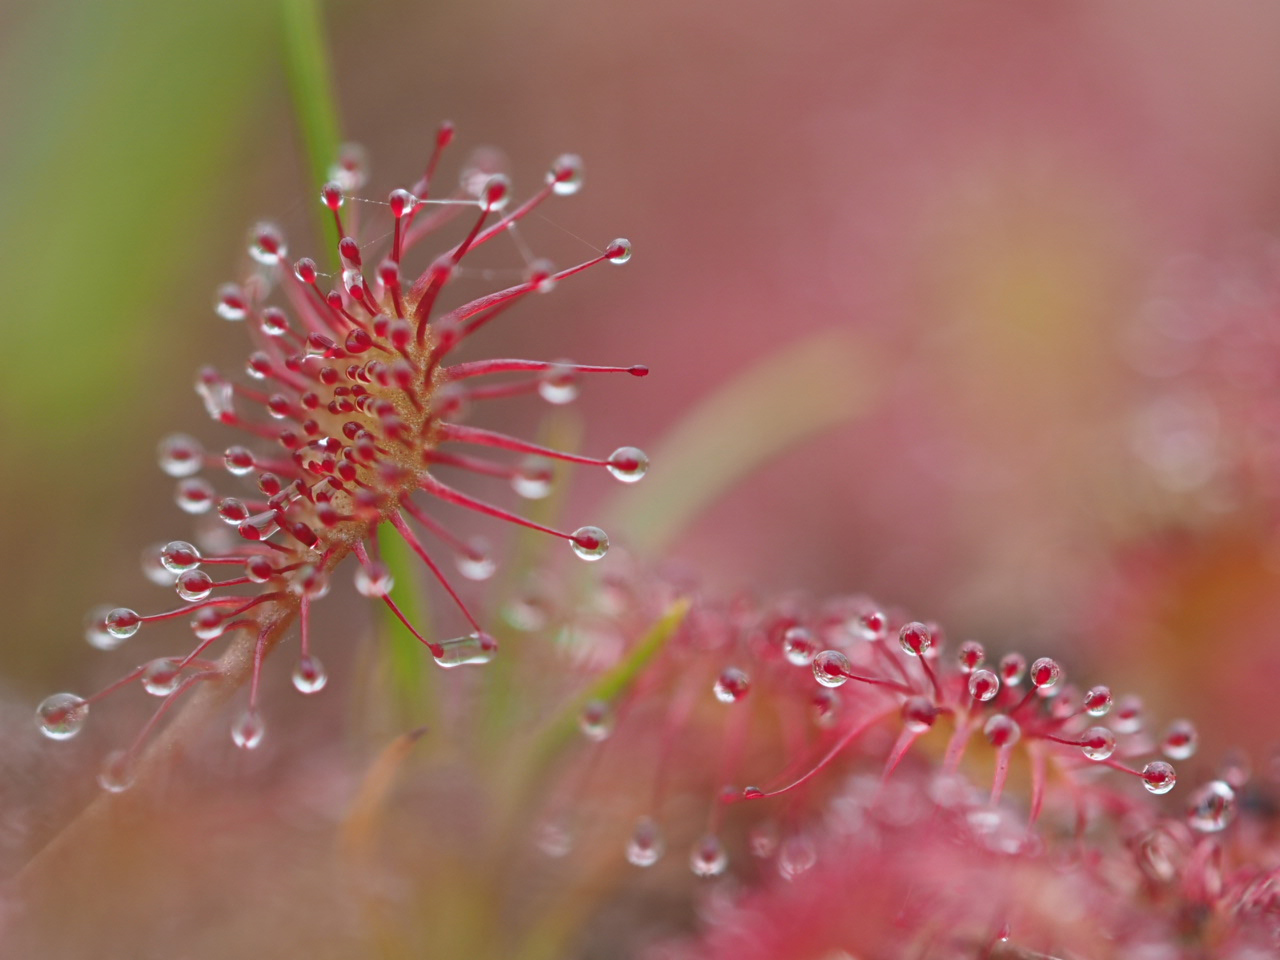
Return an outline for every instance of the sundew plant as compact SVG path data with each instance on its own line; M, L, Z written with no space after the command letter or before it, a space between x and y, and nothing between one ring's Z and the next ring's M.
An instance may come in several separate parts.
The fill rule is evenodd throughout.
M191 300L201 322L242 344L238 360L197 366L184 429L158 437L155 464L173 488L170 535L121 547L143 558L136 594L86 611L84 666L16 711L1 830L13 868L0 891L0 955L19 957L212 957L734 960L1259 960L1280 956L1280 852L1275 771L1257 751L1229 749L1230 693L1247 702L1252 671L1221 677L1237 646L1271 686L1265 570L1275 569L1276 490L1280 325L1273 243L1251 236L1220 270L1205 258L1156 271L1118 339L1134 358L1131 454L1114 472L1139 474L1096 583L1063 562L1042 623L974 619L914 584L806 581L805 568L779 562L760 582L733 586L719 563L699 561L701 518L763 468L783 470L786 491L770 502L789 538L870 557L869 568L934 570L944 523L903 523L893 537L840 538L870 487L794 470L789 453L879 415L890 427L857 450L865 470L887 464L896 485L934 489L948 456L909 415L914 401L938 386L924 361L896 354L892 336L765 336L766 357L660 425L653 460L613 426L645 420L679 376L703 380L705 337L659 325L582 345L519 329L522 313L615 280L634 257L630 240L581 235L572 211L609 200L613 175L573 152L552 152L532 182L461 124L401 116L401 133L424 148L412 168L393 170L344 135L335 104L326 27L314 2L281 0L278 45L303 154L300 202L309 226L251 220L233 277ZM755 511L731 541L766 557L778 550L768 511ZM1224 648L1171 681L1183 638L1209 632ZM1018 300L1035 303L1044 265L1017 259ZM626 386L629 417L591 402L599 385ZM682 370L645 365L674 336L689 358ZM784 248L776 269L738 278L758 292L788 279ZM542 254L550 238L580 252L563 264ZM821 499L821 526L805 530L803 501ZM1221 706L1203 718L1178 684ZM1037 243L1009 225L1019 256ZM684 190L675 162L666 189Z

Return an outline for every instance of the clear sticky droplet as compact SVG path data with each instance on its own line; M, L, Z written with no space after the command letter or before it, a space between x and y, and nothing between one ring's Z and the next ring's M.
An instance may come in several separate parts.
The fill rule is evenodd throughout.
M291 677L293 685L298 692L308 695L321 691L327 684L327 674L323 665L319 659L312 655L307 655L300 658L295 666Z
M276 225L266 222L259 222L250 233L248 252L255 261L264 265L273 266L286 256L288 251L282 232Z
M181 574L178 578L176 584L176 591L183 600L194 602L207 598L215 587L212 579L204 570L194 569Z
M211 640L217 638L225 631L226 625L223 614L214 607L206 607L197 610L191 621L191 628L196 637L201 640Z
M728 864L728 856L723 844L718 837L709 834L700 839L694 846L690 856L690 867L695 875L708 878L718 876L724 873Z
M524 457L518 464L511 476L511 484L516 493L524 498L536 500L545 498L550 494L554 478L553 465L547 458L535 455Z
M107 614L104 622L108 632L118 640L128 639L138 632L142 622L140 615L128 608L114 608Z
M227 449L224 456L224 463L228 472L235 476L243 476L252 472L255 467L255 459L253 454L248 448L237 445Z
M1019 686L1025 676L1026 664L1025 658L1019 653L1010 653L1003 657L999 664L999 677L1006 686Z
M214 488L207 481L197 477L191 477L183 480L178 484L175 495L175 502L182 511L191 515L198 515L206 513L212 508L216 495Z
M1094 761L1103 761L1109 759L1115 751L1116 745L1116 737L1109 728L1098 726L1087 729L1080 739L1081 750L1085 757Z
M1226 828L1234 819L1238 809L1238 804L1235 792L1229 784L1221 780L1214 780L1200 787L1192 794L1188 808L1187 821L1192 828L1200 832L1207 833L1219 832Z
M220 286L215 303L215 311L219 317L229 321L238 321L243 320L247 313L247 299L244 291L239 285L230 283Z
M811 665L819 652L817 641L807 628L797 625L787 629L783 637L783 653L790 664L803 667Z
M204 461L204 449L200 442L185 434L173 434L162 440L157 449L157 459L162 470L171 477L180 478L191 476L202 468Z
M64 692L51 695L43 700L39 705L36 712L38 726L45 736L54 740L67 740L78 734L83 727L89 712L89 703L82 698L74 694Z
M1011 747L1017 743L1021 735L1020 725L1010 717L1004 714L997 714L990 717L984 726L983 731L990 743L998 748Z
M548 293L556 288L556 268L550 260L543 258L538 258L531 262L525 272L525 280L538 293Z
M390 593L394 586L394 578L386 564L375 560L366 565L361 565L356 568L354 575L354 581L356 589L361 595L370 598L380 598Z
M490 579L498 567L487 541L480 537L474 537L467 541L467 549L456 556L456 566L463 577L469 580L480 582Z
M370 169L367 151L360 143L348 142L340 146L337 159L328 169L329 179L338 185L345 192L361 191L367 183Z
M510 180L504 174L495 174L486 182L479 198L482 207L492 213L500 212L506 208L511 199L512 189Z
M541 373L538 382L538 391L543 400L554 405L565 405L576 399L579 392L579 375L577 370L572 367L568 361L562 361L553 364Z
M594 561L601 559L607 553L609 545L608 537L602 529L592 526L585 526L574 531L570 543L575 554L583 560Z
M958 662L963 673L971 673L982 665L985 661L985 651L983 645L975 641L967 641L961 645L958 654Z
M662 832L656 822L650 817L645 816L638 820L626 847L626 858L632 864L639 867L648 867L654 865L663 855L665 848Z
M649 460L646 454L638 448L629 446L619 448L610 455L607 462L607 468L614 477L626 483L634 483L643 478L649 468Z
M231 737L234 744L241 749L252 750L259 747L265 735L265 726L260 714L255 709L246 709L233 724L231 730Z
M899 643L902 650L910 656L920 657L925 655L932 645L932 632L925 624L918 622L911 622L904 625L899 632Z
M471 664L484 664L491 661L497 650L496 640L487 633L479 632L469 635L441 642L442 653L434 658L437 664L446 669Z
M901 710L904 726L912 732L921 733L931 728L936 719L938 711L936 706L929 698L921 696L913 696L906 699L903 704Z
M1171 724L1161 743L1161 750L1165 756L1173 760L1187 760L1195 754L1198 747L1198 733L1194 725L1189 720L1177 720Z
M1083 699L1083 707L1090 716L1097 717L1105 716L1111 709L1113 701L1110 689L1102 685L1097 685L1088 690Z
M122 793L134 784L136 772L132 756L127 750L116 750L107 755L96 778L100 788L109 793Z
M140 560L140 567L147 580L159 586L172 587L176 581L176 577L164 565L162 559L163 545L153 545L143 549Z
M175 692L180 683L181 667L181 660L177 658L159 658L149 662L144 669L140 679L144 690L152 696L165 697Z
M840 714L840 696L833 689L820 688L812 692L810 699L810 714L814 722L819 728L826 729L833 728L839 720Z
M632 254L632 244L628 239L622 238L617 238L608 245L605 252L607 258L611 263L621 265L630 261Z
M547 175L547 181L552 187L554 193L559 196L567 196L575 194L582 188L584 180L584 168L582 159L578 155L565 153L558 157L553 163Z
M713 691L716 699L723 703L734 703L746 697L750 690L750 679L746 673L740 669L733 667L729 667L722 670L713 686Z
M601 700L590 700L584 706L579 715L578 722L579 729L586 738L594 742L601 742L608 738L613 729L614 719L608 703Z
M1149 763L1143 768L1141 775L1144 786L1150 793L1161 795L1169 792L1176 785L1176 772L1172 765L1162 761L1154 761Z
M969 675L968 686L969 693L973 699L982 702L990 701L998 694L1000 686L1000 680L993 671L986 669L976 669Z
M1143 726L1143 703L1137 696L1130 695L1122 698L1115 706L1111 723L1118 734L1131 734L1139 732Z
M780 876L784 879L790 881L811 869L817 863L818 855L817 847L807 835L802 834L789 837L783 841L778 852L777 864Z
M217 512L219 517L224 523L234 526L243 522L250 517L250 512L247 506L240 499L232 497L225 497L217 502Z
M1039 691L1045 691L1055 686L1061 678L1062 672L1058 663L1053 659L1045 657L1037 659L1032 665L1029 676L1032 683Z
M852 666L848 658L841 652L834 650L827 650L820 653L813 659L812 667L815 678L824 686L833 688L843 685L852 671Z
M160 555L160 562L170 573L178 575L194 569L200 565L201 555L197 548L185 541L171 541L162 548Z
M106 625L106 618L112 608L105 605L99 605L91 610L86 615L84 623L86 643L98 650L109 651L118 648L123 641L109 632Z

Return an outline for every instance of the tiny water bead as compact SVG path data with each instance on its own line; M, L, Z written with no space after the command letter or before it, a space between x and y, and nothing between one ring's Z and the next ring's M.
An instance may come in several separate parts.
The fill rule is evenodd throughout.
M999 748L1011 747L1017 743L1021 735L1021 729L1018 723L1010 717L1004 714L995 714L988 719L983 728L983 732L991 744Z
M593 742L601 742L607 739L613 730L614 719L608 703L601 700L590 700L583 707L579 715L578 723L579 729L586 738Z
M212 508L216 495L214 488L206 481L200 478L194 477L182 480L178 485L175 496L175 500L178 506L183 512L193 515L199 515L207 512Z
M728 863L728 855L722 842L714 834L708 834L699 840L693 847L690 857L690 867L696 876L709 878L719 876L726 870Z
M547 181L552 187L554 193L559 196L569 196L577 193L582 188L584 181L584 165L580 156L573 154L562 154L553 163L547 175Z
M812 662L813 673L818 682L827 687L839 687L847 681L852 670L852 666L847 656L837 650L826 650L816 655Z
M1011 653L1004 656L999 663L999 677L1006 686L1017 686L1021 684L1026 671L1026 660L1020 653Z
M324 666L318 658L312 655L306 655L301 657L295 666L291 676L292 684L298 692L307 695L319 692L326 686L328 678Z
M268 266L275 266L288 252L282 233L274 224L263 222L254 226L250 233L249 254L258 263Z
M196 547L186 541L171 541L162 548L160 555L160 562L171 574L179 575L196 568L201 563L201 556Z
M993 671L986 669L977 669L970 674L968 682L968 690L972 698L981 702L991 701L998 693L1000 688L1000 680Z
M1116 736L1106 727L1096 726L1087 729L1080 739L1081 750L1085 757L1094 761L1103 761L1109 759L1115 751L1116 745Z
M477 537L468 541L464 552L458 554L456 558L456 565L461 575L468 580L480 582L490 579L496 571L497 564L491 553L488 543L481 538Z
M909 697L902 705L901 712L905 727L912 732L921 733L931 728L937 718L938 710L936 706L929 698L921 696Z
M225 450L224 463L228 472L235 476L244 476L252 472L255 466L254 454L244 446L234 445Z
M792 626L785 631L783 638L783 651L788 662L796 666L810 666L819 652L817 643L811 632L802 626Z
M379 598L388 595L394 587L394 578L386 564L379 561L372 561L367 565L362 565L357 568L354 574L354 581L356 589L361 595L370 598Z
M632 864L639 867L648 867L654 865L662 856L665 849L664 841L660 828L652 818L645 816L638 820L626 847L626 858Z
M149 662L144 669L140 679L143 687L147 693L155 696L164 697L173 693L178 687L180 683L182 661L177 658L159 658Z
M1177 720L1171 724L1161 744L1161 750L1165 756L1173 760L1185 760L1191 758L1196 752L1198 745L1198 734L1194 725L1186 720Z
M108 754L101 767L96 779L100 788L109 793L122 793L133 785L135 778L135 769L132 755L127 750L116 750Z
M233 724L231 730L231 737L234 744L241 749L252 750L260 746L265 734L265 727L260 714L257 710L251 708L244 711Z
M112 608L101 605L89 611L85 618L84 625L86 642L96 649L106 651L114 650L120 646L123 640L116 637L108 631L106 624L106 618Z
M158 462L162 470L171 477L177 478L190 477L201 470L204 460L204 450L199 441L185 434L174 434L161 441L157 451Z
M888 618L883 612L876 610L872 610L863 612L852 620L851 626L852 632L856 635L869 642L877 642L886 639L888 632Z
M632 244L628 239L622 238L617 238L609 244L604 253L611 263L619 265L627 263L631 259L632 253Z
M723 703L733 703L741 700L746 697L750 689L750 680L747 674L740 669L733 667L728 667L720 673L713 687L713 691L716 699Z
M89 703L82 698L72 693L58 693L45 698L37 708L37 722L42 733L47 737L54 740L66 740L72 738L82 729L89 712Z
M983 645L975 641L967 641L961 645L958 655L958 662L963 673L971 673L982 665L985 661L985 651Z
M1110 689L1102 684L1091 688L1085 695L1083 701L1083 707L1090 716L1099 717L1106 715L1111 709L1113 701Z
M933 641L932 633L928 626L919 622L911 622L904 625L899 632L899 643L902 650L909 655L921 658L931 648Z
M585 526L578 529L572 534L571 545L575 554L583 560L594 561L601 559L607 553L609 545L608 537L602 529L592 526Z
M142 617L133 610L128 608L114 608L107 614L104 622L107 630L113 637L119 640L127 639L137 633L142 623Z
M1060 680L1062 676L1061 668L1055 660L1046 657L1038 659L1032 664L1029 675L1032 684L1040 691L1046 691L1054 687Z
M440 643L441 653L434 657L437 664L446 669L471 664L485 664L492 660L498 648L496 640L487 633L478 632L446 641Z
M1152 794L1161 795L1169 792L1176 784L1176 772L1172 765L1163 761L1154 761L1147 764L1140 773L1145 788Z
M620 447L610 455L607 461L607 468L614 477L626 483L635 483L644 477L649 467L649 459L645 453L636 447Z
M547 497L551 493L554 477L554 468L550 460L540 456L532 455L520 460L511 476L511 484L516 493L523 498L535 500Z
M246 315L248 307L248 302L244 291L239 285L228 283L219 288L215 304L215 312L225 320L234 321L243 320Z
M579 374L569 361L560 361L548 367L541 375L538 385L538 391L543 400L554 405L565 405L576 399L579 391Z
M1238 807L1236 793L1230 785L1222 780L1213 780L1199 788L1191 795L1187 815L1188 825L1199 832L1210 833L1222 831L1234 820Z
M812 839L802 834L789 837L782 842L779 849L777 864L780 876L789 881L812 868L818 861L818 851Z
M1143 727L1143 703L1137 696L1130 695L1124 697L1116 704L1112 720L1112 724L1117 733L1126 734L1138 733Z
M202 600L208 597L214 588L214 583L211 577L201 569L191 569L179 576L176 585L177 594L184 600L193 602Z

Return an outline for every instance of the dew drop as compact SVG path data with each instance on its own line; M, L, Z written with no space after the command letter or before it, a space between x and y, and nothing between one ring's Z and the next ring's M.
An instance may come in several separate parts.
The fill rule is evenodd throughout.
M574 531L570 543L575 554L583 560L594 561L601 559L607 553L609 545L608 537L602 529L592 526L585 526Z
M542 257L531 262L525 272L525 279L537 293L548 293L555 289L556 283L555 275L556 271L554 264L549 260Z
M863 613L855 619L852 625L854 633L869 642L876 642L886 639L888 628L888 618L882 611L872 610Z
M130 608L114 608L106 615L104 623L108 632L118 640L124 640L137 633L142 623L142 617Z
M141 678L141 684L147 693L154 696L165 697L175 692L180 683L181 665L181 660L176 658L159 658L149 662L144 669Z
M750 785L743 788L741 797L745 800L761 799L765 797L765 792L760 787Z
M480 537L475 537L468 540L466 551L456 556L456 565L461 575L466 579L479 582L491 579L497 568L497 564L492 555L488 542Z
M419 202L418 198L407 190L400 188L392 191L388 199L388 204L394 217L400 219L410 212Z
M499 173L490 177L485 184L479 199L482 207L489 212L499 212L506 208L511 198L511 181L504 175Z
M290 328L287 317L279 308L270 307L263 310L260 320L260 327L263 333L271 337L280 337L288 333Z
M218 291L215 307L217 315L228 321L238 321L243 320L247 312L247 300L243 289L239 285L229 283L221 286Z
M511 484L517 494L527 499L537 500L547 497L551 491L554 475L553 466L549 460L540 456L532 455L522 459L516 467L511 477Z
M1143 727L1143 707L1141 699L1131 695L1123 698L1116 704L1112 724L1117 733L1126 734L1138 733Z
M930 630L925 624L918 622L911 622L904 625L899 632L899 643L902 650L910 656L921 657L927 652L932 644L932 634Z
M186 541L171 541L162 548L160 555L160 563L171 573L177 575L190 571L198 567L201 561L201 556L196 547Z
M1021 735L1020 725L1010 717L1004 714L997 714L990 717L984 726L983 730L984 734L992 745L1000 748L1013 746L1017 743Z
M935 721L938 713L937 708L929 698L921 696L911 696L903 703L901 711L905 727L912 732L921 733L931 728Z
M1176 773L1172 765L1162 761L1154 761L1147 764L1141 772L1144 787L1152 794L1160 795L1170 792L1176 783Z
M252 472L255 466L255 461L253 453L245 447L237 445L227 449L224 456L225 467L233 476L243 476Z
M221 635L225 630L224 615L214 607L206 607L197 610L191 621L191 628L196 637L201 640L212 640Z
M622 238L617 238L608 245L606 249L605 254L611 263L620 265L626 263L631 259L632 253L632 244L628 239Z
M653 865L662 857L665 847L663 837L660 829L657 824L651 817L645 816L638 820L626 847L626 855L628 862L639 867L648 867Z
M1107 727L1095 726L1086 730L1080 739L1081 750L1085 757L1094 761L1103 761L1109 759L1115 751L1116 745L1116 737Z
M298 692L309 695L321 691L327 684L327 674L323 665L319 659L311 655L304 655L296 664L291 677L293 685Z
M123 641L109 632L106 625L106 618L112 608L105 605L100 605L89 611L84 621L86 642L96 649L106 651L113 650L120 646Z
M791 626L783 635L783 651L788 662L796 666L808 666L812 664L819 651L817 643L812 633L803 626Z
M982 645L975 641L966 641L959 649L958 657L960 668L963 673L971 673L982 665L985 661L985 651Z
M968 688L970 694L976 701L985 702L992 700L999 693L1000 683L999 679L993 671L986 669L976 669L969 675Z
M1011 653L1004 656L999 663L999 674L1002 681L1006 686L1019 686L1026 672L1026 662L1024 657L1017 653Z
M195 602L207 598L211 593L214 587L214 583L211 577L201 569L192 569L182 574L177 578L176 589L179 596L186 601Z
M497 650L497 644L493 637L486 633L478 632L469 635L441 642L442 654L433 658L441 667L450 668L470 664L484 664L490 662Z
M136 771L134 767L133 758L127 750L116 750L108 754L96 778L100 788L109 793L121 793L133 786Z
M567 196L575 194L582 188L584 180L584 168L582 160L577 154L562 154L553 163L547 175L547 182L552 185L553 192L560 196Z
M816 864L818 856L816 846L807 835L798 835L786 838L780 846L777 863L779 872L783 879L790 881L809 870Z
M716 699L723 703L733 703L741 700L746 697L750 690L750 679L744 671L734 667L728 667L721 672L714 684L713 691Z
M271 223L261 222L254 227L250 234L249 253L252 258L259 263L270 266L277 264L288 252L283 236L278 227Z
M151 582L159 586L172 587L176 581L175 576L163 565L162 556L163 547L159 545L153 545L144 549L142 553L140 566L145 577Z
M840 696L832 689L821 688L814 691L810 698L810 710L813 721L820 728L829 729L835 726L839 719L840 713Z
M1214 780L1200 787L1192 794L1187 815L1188 824L1195 830L1205 833L1217 832L1223 830L1234 820L1238 807L1235 792L1229 784L1221 780Z
M1039 691L1045 691L1055 686L1061 678L1062 672L1058 663L1053 659L1045 657L1037 659L1032 665L1029 676L1032 683Z
M579 374L566 360L551 365L540 374L538 385L538 391L543 400L554 405L568 404L577 398L579 391Z
M275 574L275 569L270 559L264 555L256 555L248 558L245 562L245 573L249 580L255 583L265 583Z
M193 515L205 514L212 508L215 497L214 488L205 480L193 477L182 480L177 487L175 498L177 504L183 512Z
M834 688L844 684L852 670L852 666L848 658L841 652L834 650L827 650L818 654L812 661L812 668L816 679L824 686Z
M635 483L644 477L649 467L649 460L646 454L637 447L620 447L609 456L606 467L613 476L625 483Z
M369 163L366 149L358 143L348 142L340 146L337 159L328 169L328 178L346 192L362 190L367 183L369 175Z
M217 502L217 512L220 519L229 525L237 525L248 519L250 515L248 507L239 498L225 497Z
M366 565L361 565L356 568L354 575L354 581L356 589L361 595L370 598L378 598L386 596L394 587L394 578L386 564L380 561L375 560Z
M242 749L249 750L256 749L261 743L265 734L265 727L260 714L255 710L251 708L244 711L234 723L231 729L231 737L236 746Z
M1165 756L1173 760L1187 760L1195 754L1198 746L1198 733L1194 725L1186 720L1177 720L1171 724L1161 744L1161 750Z
M728 855L721 841L714 834L705 836L696 843L691 853L690 860L690 865L694 874L701 877L713 877L721 875L728 866Z
M579 729L586 738L594 742L601 742L608 738L613 730L614 719L607 702L600 700L590 700L584 706L579 715L578 722Z
M1111 709L1113 701L1110 689L1102 684L1091 688L1085 695L1083 701L1084 710L1091 716L1096 717L1105 716Z
M203 465L204 450L199 441L185 434L173 434L162 440L158 446L157 457L161 469L171 477L179 478L191 476L199 471Z
M769 859L777 851L779 840L777 825L771 820L764 820L754 825L749 829L747 838L750 854L759 859Z
M42 733L47 737L54 740L66 740L72 738L82 729L89 712L89 703L82 698L74 694L64 692L51 695L43 700L37 708L37 722Z

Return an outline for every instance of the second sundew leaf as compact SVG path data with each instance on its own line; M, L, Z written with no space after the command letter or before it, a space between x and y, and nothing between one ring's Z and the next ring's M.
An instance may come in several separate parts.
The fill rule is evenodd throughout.
M804 338L743 372L696 405L654 450L651 470L637 490L627 490L606 513L609 530L624 536L629 547L641 556L660 556L711 504L761 466L798 443L856 417L868 409L880 393L876 364L868 357L866 347L845 332L828 330Z

